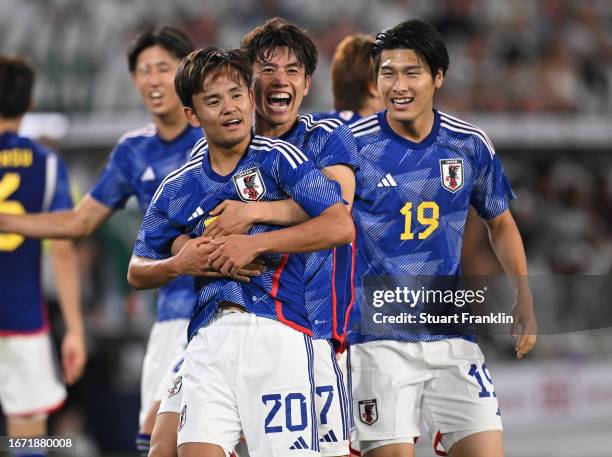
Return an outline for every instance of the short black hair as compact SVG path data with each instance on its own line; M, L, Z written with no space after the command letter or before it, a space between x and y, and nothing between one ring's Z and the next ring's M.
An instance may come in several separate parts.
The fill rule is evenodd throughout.
M244 37L241 42L241 47L247 54L252 64L258 60L265 62L270 58L275 49L283 47L287 47L290 53L294 54L299 64L304 65L306 76L311 76L316 70L318 59L318 52L314 43L303 30L281 18L276 17L269 20L265 23L255 28Z
M32 92L35 76L34 70L24 59L17 57L0 56L0 116L4 118L15 118L24 115L30 108Z
M415 19L403 22L390 29L385 30L378 34L372 47L372 55L374 62L374 70L377 75L380 67L380 57L383 50L402 49L410 49L414 50L418 57L426 62L433 78L440 69L444 75L449 67L449 58L448 51L441 35L436 28L427 22Z
M193 109L192 96L203 91L203 82L208 74L216 72L227 72L231 74L237 82L244 82L246 87L250 89L252 81L252 66L245 52L239 49L235 49L225 50L214 47L202 49L194 51L182 60L175 77L175 90L184 106Z
M184 32L176 28L168 26L161 26L147 29L137 35L130 45L127 54L130 74L135 71L137 60L139 56L144 50L157 45L174 55L178 60L182 59L195 49L193 44Z

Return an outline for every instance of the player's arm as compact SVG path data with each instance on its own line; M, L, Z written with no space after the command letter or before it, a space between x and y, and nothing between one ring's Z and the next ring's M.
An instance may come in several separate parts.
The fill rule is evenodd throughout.
M128 281L135 289L147 289L158 288L180 276L204 276L216 278L226 276L213 269L208 263L208 257L217 247L211 244L209 238L201 237L193 239L186 235L182 235L178 238L180 246L177 254L167 259L156 260L138 256L134 254L131 259L128 269ZM231 278L248 283L250 277L259 276L266 268L262 263L252 263L238 270Z
M291 226L305 221L310 217L296 202L290 199L267 202L244 202L233 200L226 200L221 203L210 212L211 216L216 217L215 221L206 228L203 235L210 238L232 234L244 234L255 224L260 223L279 226Z
M217 245L218 249L209 256L209 264L214 268L224 274L231 274L257 257L265 253L297 253L318 251L349 243L353 240L354 233L353 222L343 203L337 203L327 209L320 215L298 225L276 231L261 233L249 236L243 235L233 235L212 240L211 244Z
M526 257L524 247L520 233L510 211L507 210L501 214L491 219L485 219L491 245L505 272L514 282L517 292L517 301L513 311L512 335L516 337L519 324L521 328L521 334L517 341L515 348L518 358L522 358L526 354L534 347L537 337L537 323L533 308L533 297L528 282Z
M86 350L83 321L80 303L80 276L76 249L73 242L68 240L53 240L50 246L50 253L59 302L66 329L66 333L63 339L61 347L61 355L64 377L67 384L72 385L82 376L86 361Z
M354 228L352 220L343 203L337 203L327 209L320 215L300 224L285 229L248 236L244 235L231 235L210 241L219 248L209 256L209 264L223 274L233 274L239 269L263 253L292 253L311 252L331 248L335 246L350 243L354 236Z
M251 202L247 203L233 200L226 200L217 206L210 215L218 218L205 229L204 236L212 238L232 234L244 234L255 224L266 224L284 227L296 225L306 221L311 217L292 199L288 199L270 202ZM347 202L346 208L350 213L355 191L355 176L353 170L345 165L332 165L321 170L324 175L340 184L343 199ZM177 240L177 246L173 248L173 252L177 252L186 240Z
M16 215L0 214L0 231L20 234L31 238L79 238L88 236L92 233L112 214L113 210L87 194L75 208L70 210L32 214Z
M335 164L322 169L322 173L330 179L339 183L341 187L342 198L346 203L346 208L350 214L354 198L356 185L355 174L352 168L347 165L341 164Z

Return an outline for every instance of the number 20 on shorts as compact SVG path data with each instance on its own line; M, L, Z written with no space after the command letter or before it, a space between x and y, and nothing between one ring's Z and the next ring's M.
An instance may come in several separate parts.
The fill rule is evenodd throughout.
M418 223L422 225L425 229L417 234L418 240L423 240L429 237L439 226L439 207L435 201L422 201L416 208L416 219ZM400 237L401 240L413 240L416 234L412 231L413 213L413 202L408 202L401 208L400 212L404 217L404 230Z

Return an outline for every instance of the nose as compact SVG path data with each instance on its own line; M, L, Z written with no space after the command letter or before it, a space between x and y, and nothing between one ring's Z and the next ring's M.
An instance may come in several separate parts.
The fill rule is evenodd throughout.
M395 78L395 79L394 83L392 87L392 91L395 93L402 94L408 91L410 86L410 82L408 77L406 75L400 74Z
M274 73L272 83L276 86L284 86L288 85L288 77L287 72L283 69L279 69Z
M155 86L159 85L161 82L161 76L160 72L156 69L152 69L147 75L147 80L150 85Z
M237 102L230 96L224 98L222 113L224 115L231 114L237 111Z

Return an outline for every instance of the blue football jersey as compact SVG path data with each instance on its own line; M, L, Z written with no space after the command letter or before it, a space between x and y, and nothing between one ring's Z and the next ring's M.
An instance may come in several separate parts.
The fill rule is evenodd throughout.
M332 249L304 254L306 266L305 271L306 305L313 328L313 338L332 339L342 343L346 322L346 315L354 296L353 282L354 270L354 253L352 243ZM346 165L357 171L359 167L359 159L354 138L349 128L337 119L321 118L315 121L312 115L298 116L296 125L280 138L301 150L312 160L317 168L321 169L335 165Z
M185 164L194 145L203 141L201 129L188 126L185 131L172 141L163 140L158 136L154 124L144 128L126 133L119 141L113 151L96 184L90 192L91 196L106 206L115 210L123 208L130 197L136 196L141 212L145 213L156 190L167 175ZM195 303L195 296L192 279L188 277L180 277L159 288L157 307L157 321L162 321L180 318L189 319Z
M342 201L339 186L323 176L299 149L284 141L254 136L246 152L237 165L234 171L226 176L219 176L210 166L207 147L200 149L185 166L169 175L162 183L155 195L143 221L135 246L135 255L153 259L164 259L171 256L171 244L176 237L185 233L194 237L202 234L211 210L224 200L230 199L246 201L271 201L292 198L311 216L315 217L331 206ZM313 333L304 302L304 259L303 255L264 254L267 271L245 283L223 278L219 279L202 277L195 278L197 306L189 326L189 339L201 327L209 324L219 303L227 301L244 306L248 311L263 317L277 320L307 334ZM268 225L255 225L248 234L254 234L279 229Z
M351 124L361 119L362 116L358 113L351 110L345 110L341 111L331 110L332 111L312 113L313 120L327 119L331 118L336 119L340 121L345 124Z
M72 205L67 174L64 164L56 154L31 140L12 133L0 134L0 212L18 214L70 209ZM47 316L43 301L43 292L41 286L41 241L9 233L0 233L0 335L31 333L47 330Z
M354 246L351 244L309 254L304 254L306 267L305 272L306 302L309 318L313 328L313 338L332 339L341 341L345 332L347 312L354 298L354 289L353 285L355 257ZM312 115L302 115L297 118L295 126L279 138L290 143L305 153L318 169L336 165L346 165L357 171L359 167L359 159L354 138L349 128L336 119L331 119L320 117L316 121ZM191 155L201 153L208 145L202 144L195 148Z
M376 331L363 331L365 319L372 318L362 313L366 291L363 284L371 284L368 278L388 277L400 279L421 276L457 277L460 273L460 255L465 223L469 206L474 206L480 216L486 219L495 217L508 210L509 200L515 197L490 140L482 130L457 118L435 111L435 120L431 133L419 143L411 142L395 133L388 124L385 111L368 117L350 126L356 139L362 165L357 174L357 187L353 213L357 231L356 240L357 246L356 305L350 317L349 343L356 343L379 339L392 339L414 341L426 341L447 338L448 334L436 334L436 329L416 323L388 336L376 335ZM412 313L427 312L427 305L420 303L414 308L406 307L405 312Z

